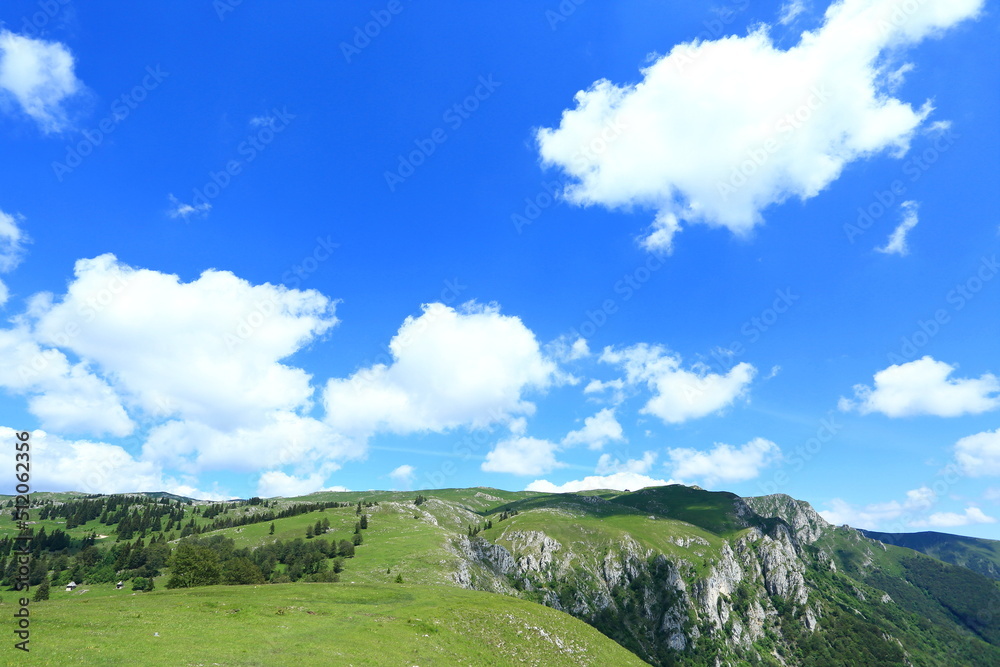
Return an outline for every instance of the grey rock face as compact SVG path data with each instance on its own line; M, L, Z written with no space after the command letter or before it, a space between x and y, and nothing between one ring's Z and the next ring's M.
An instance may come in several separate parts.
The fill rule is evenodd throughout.
M833 528L809 503L797 500L784 494L772 494L774 495L745 498L745 502L760 516L780 518L791 526L798 541L805 544L811 544L821 537L826 531Z

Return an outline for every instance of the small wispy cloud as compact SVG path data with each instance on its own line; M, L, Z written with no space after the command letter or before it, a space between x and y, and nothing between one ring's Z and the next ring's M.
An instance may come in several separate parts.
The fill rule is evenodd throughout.
M947 120L940 120L931 123L925 128L924 133L930 135L939 135L951 130L952 126L952 122Z
M806 8L804 0L790 0L781 7L780 13L778 21L783 25L787 25L791 23L800 15L805 12Z
M905 257L909 252L909 248L907 242L907 235L918 223L918 203L912 200L903 202L901 206L903 211L903 220L892 233L887 241L886 245L875 249L877 251L886 254L897 254Z
M180 218L185 220L194 215L206 215L212 208L211 203L205 202L195 205L188 204L180 201L175 195L169 193L168 198L171 204L171 208L167 212L169 216L174 219Z
M915 527L950 528L981 524L997 523L997 519L984 513L980 508L973 506L967 506L963 513L947 512L939 512L931 514L927 519L914 521L909 524Z
M252 127L268 127L273 126L275 122L275 118L270 115L253 116L248 123Z
M14 270L20 262L24 253L23 245L27 240L27 235L17 226L21 216L10 215L0 209L0 273L6 273ZM0 280L0 307L4 306L9 298L9 290L4 282Z
M19 226L20 216L8 214L0 209L0 272L11 272L20 262L24 253L23 246L27 238Z
M408 464L403 464L388 473L388 477L394 481L398 486L402 487L409 488L414 480L416 471L415 467Z

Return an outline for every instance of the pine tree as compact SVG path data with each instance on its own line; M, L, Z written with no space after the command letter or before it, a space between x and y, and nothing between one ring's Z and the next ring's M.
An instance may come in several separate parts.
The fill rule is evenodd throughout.
M33 601L43 601L49 599L50 587L49 579L46 577L36 589Z
M361 517L360 522L360 528L363 529L367 529L368 527L368 519L367 514L363 514Z
M275 525L273 522L270 524L269 535L273 535L275 531Z
M395 579L395 583L399 584L403 584L404 582L401 573L397 575Z

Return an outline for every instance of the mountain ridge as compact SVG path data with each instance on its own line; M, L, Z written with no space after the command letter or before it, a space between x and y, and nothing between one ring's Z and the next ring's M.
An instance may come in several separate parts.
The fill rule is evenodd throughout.
M60 587L69 576L80 582L151 576L162 587L179 565L163 553L187 548L214 551L225 572L236 562L272 582L326 581L333 596L347 583L387 585L397 576L408 584L468 589L536 602L583 621L643 660L655 665L842 665L1000 665L1000 614L1000 585L982 575L908 549L878 541L853 528L828 524L808 503L780 494L747 498L678 484L638 490L553 494L487 488L316 493L300 497L198 503L146 495L88 496L33 495L35 524L70 555L41 553L47 577ZM286 559L293 544L321 550L304 570ZM83 567L79 562L84 538L108 564ZM342 538L334 555L325 535L349 539L353 527L354 545ZM73 594L60 592L58 604L70 604Z

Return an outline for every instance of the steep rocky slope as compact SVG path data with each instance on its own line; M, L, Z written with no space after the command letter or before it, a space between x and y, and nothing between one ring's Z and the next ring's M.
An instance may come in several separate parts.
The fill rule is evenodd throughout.
M475 535L457 535L451 543L460 560L452 578L459 586L518 595L567 612L586 621L653 664L728 665L1000 665L998 623L957 600L977 587L980 612L1000 602L1000 591L992 582L976 579L979 575L870 539L851 528L830 526L809 505L785 496L747 498L672 485L626 494L532 496L478 512L494 524Z

